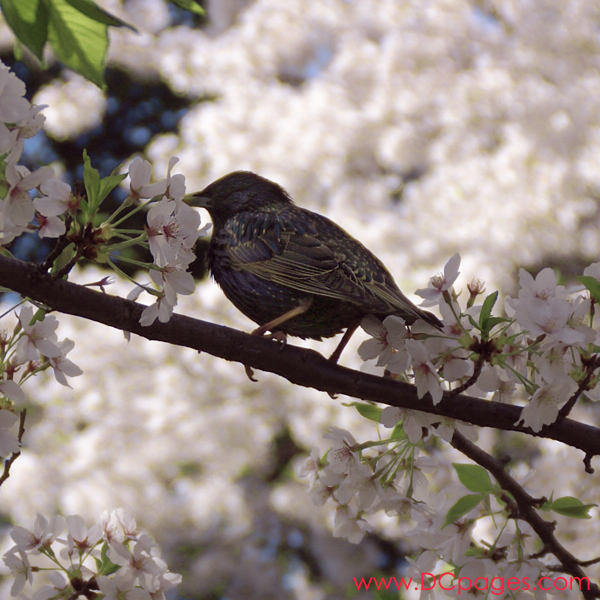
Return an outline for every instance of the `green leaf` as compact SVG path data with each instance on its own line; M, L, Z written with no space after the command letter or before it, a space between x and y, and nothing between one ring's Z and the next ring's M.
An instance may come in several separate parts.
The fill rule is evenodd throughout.
M87 221L91 220L92 215L94 215L97 210L100 203L100 194L101 190L100 177L98 170L92 168L91 161L85 148L83 152L84 166L84 183L87 194L88 210Z
M99 194L100 203L109 195L111 191L123 181L128 175L127 173L122 174L116 173L113 170L113 173L107 177L101 179L99 183L100 183Z
M55 52L58 59L71 69L87 78L99 87L104 88L103 72L105 59L108 47L108 27L105 23L93 18L82 12L68 0L47 0L50 11L48 33L48 40Z
M115 565L109 558L107 553L108 551L108 546L106 542L102 545L101 556L101 566L99 570L99 574L104 575L110 575L118 570L120 567L119 565Z
M473 494L469 495L466 495L458 499L454 505L449 510L446 516L444 524L442 528L456 521L469 512L474 508L483 500L485 496L481 494Z
M99 172L92 165L86 150L83 151L84 164L84 182L87 194L87 220L91 222L92 216L97 213L99 207L103 201L117 185L127 177L127 173L123 174L119 174L116 169L108 176L104 178L100 178ZM79 205L83 207L83 202Z
M494 488L487 471L479 465L471 464L464 464L452 463L456 471L460 481L468 490L475 492L486 494L492 493Z
M481 327L479 323L475 321L475 319L469 314L467 314L467 317L469 322L472 326L478 330L481 330Z
M43 52L46 42L51 44L56 55L67 67L79 73L100 87L104 87L103 73L108 43L108 26L127 27L136 32L135 28L101 8L92 0L0 0L0 6L7 22L15 34L17 41L28 47L43 64Z
M131 25L104 10L91 0L66 0L67 3L87 17L98 22L109 26L122 27L126 27L137 33L137 30ZM54 2L55 0L50 0Z
M355 407L359 414L364 417L375 422L380 423L382 409L372 405L362 403L354 402L350 404L350 405Z
M399 440L404 440L409 439L404 429L403 422L402 422L397 423L393 430L390 436L390 439Z
M28 47L41 62L43 62L43 49L48 37L49 7L46 0L0 0L0 7L7 23L12 30L16 38L23 44Z
M65 247L61 253L54 262L52 268L52 272L55 273L59 271L69 263L75 255L75 246L72 242Z
M509 322L511 320L510 319L503 317L491 317L486 321L485 325L485 328L488 332L496 326L497 324Z
M184 9L201 16L205 15L205 10L194 0L171 0L173 4L174 4Z
M479 318L480 329L483 334L489 333L490 329L497 323L492 323L491 314L498 297L498 293L497 291L487 296L483 303Z
M480 314L480 323L482 323L486 320L491 316L491 312L497 300L498 296L498 292L497 291L487 296L483 303L482 308Z
M593 277L589 276L578 276L576 279L587 288L591 295L596 302L600 303L600 281Z
M558 498L550 503L548 507L555 512L568 517L582 519L590 519L589 510L598 505L594 504L584 504L577 498L569 496Z

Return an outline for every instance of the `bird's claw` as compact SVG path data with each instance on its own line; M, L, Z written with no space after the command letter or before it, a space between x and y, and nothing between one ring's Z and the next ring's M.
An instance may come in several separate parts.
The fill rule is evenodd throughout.
M287 342L287 336L284 332L280 331L275 331L268 336L269 338L274 340L281 344L279 350L281 351L286 346Z
M268 338L276 340L280 344L280 351L284 348L287 342L287 336L284 332L277 330L265 336L266 331L263 325L253 331L251 335L264 336ZM253 382L259 382L254 376L254 372L252 368L246 365L245 366L245 372L249 379Z
M255 378L254 377L254 372L252 368L250 366L246 365L245 366L245 372L248 378L253 382L257 382L259 381Z

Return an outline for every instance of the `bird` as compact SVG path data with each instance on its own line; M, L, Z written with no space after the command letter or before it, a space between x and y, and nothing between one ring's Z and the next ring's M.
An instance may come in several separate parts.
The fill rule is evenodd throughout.
M409 326L419 319L441 330L443 323L434 315L417 307L404 295L383 263L360 242L327 217L296 205L285 189L276 183L250 171L235 171L218 179L200 191L186 196L186 203L207 209L214 225L207 255L208 269L228 299L244 314L258 325L252 334L261 335L268 333L283 341L289 336L319 340L347 331L329 360L337 362L346 344L365 316L371 315L382 320L389 315L400 316Z

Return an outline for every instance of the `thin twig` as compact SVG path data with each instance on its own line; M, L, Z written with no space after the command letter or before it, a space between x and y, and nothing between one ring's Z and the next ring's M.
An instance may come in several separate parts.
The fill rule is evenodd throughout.
M455 432L451 444L458 450L491 473L502 488L512 496L513 500L508 497L502 499L508 504L510 511L515 517L527 522L537 534L544 545L544 550L554 555L560 563L559 570L576 578L589 580L581 567L582 563L560 544L554 535L555 524L544 520L534 508L540 502L529 494L523 488L509 473L503 463L474 444L458 432ZM586 600L600 598L600 589L597 584L589 582L589 589L581 589L581 593ZM581 582L581 588L585 588L585 582Z
M14 452L9 459L5 462L4 466L4 470L0 478L0 487L10 476L10 469L12 465L17 459L21 454L20 449L18 452ZM18 435L19 446L21 445L22 439L25 429L26 408L24 408L20 414L20 419Z
M579 384L578 388L565 405L560 410L555 423L561 423L570 413L578 399L587 388L587 387L595 373L596 369L600 366L600 359L597 357L591 360L587 366L587 372L584 378Z

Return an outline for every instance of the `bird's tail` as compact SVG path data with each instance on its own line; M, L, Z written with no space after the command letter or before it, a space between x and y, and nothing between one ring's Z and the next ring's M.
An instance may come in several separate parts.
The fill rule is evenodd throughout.
M432 313L424 310L418 307L414 304L400 292L396 296L396 300L395 304L398 309L397 315L401 317L411 326L416 320L421 320L431 325L437 329L442 330L444 325L442 321Z
M438 329L442 330L444 325L440 319L436 317L433 313L417 308L418 314L420 319L428 323Z

